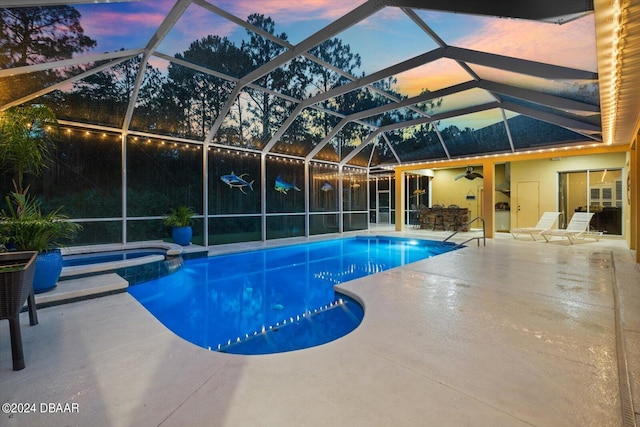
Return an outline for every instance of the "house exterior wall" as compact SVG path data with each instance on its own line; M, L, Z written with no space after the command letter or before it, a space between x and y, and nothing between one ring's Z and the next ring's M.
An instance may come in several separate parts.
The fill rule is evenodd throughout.
M511 200L513 206L517 206L518 192L516 182L537 181L540 185L540 212L558 210L558 172L584 171L588 169L625 168L626 162L626 155L623 151L618 153L600 154L583 156L563 157L556 161L549 159L532 160L515 162L511 162ZM516 223L517 209L511 209L511 223ZM626 171L623 171L623 176L626 176Z

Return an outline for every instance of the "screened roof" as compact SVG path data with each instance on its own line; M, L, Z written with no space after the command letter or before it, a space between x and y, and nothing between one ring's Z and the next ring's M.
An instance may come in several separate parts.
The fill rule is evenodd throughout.
M62 124L120 131L126 134L234 148L370 167L585 144L629 143L638 115L637 97L627 106L616 93L628 83L615 82L617 70L625 71L624 55L619 55L620 63L611 65L611 54L620 47L609 22L615 17L622 25L638 10L634 2L613 2L625 12L621 18L608 3L584 1L538 1L523 7L510 2L468 2L399 0L283 1L273 0L164 0L101 2L31 0L2 3L18 7L2 9L0 76L0 110L24 103L44 103L54 108ZM623 125L615 118L621 108L634 119Z

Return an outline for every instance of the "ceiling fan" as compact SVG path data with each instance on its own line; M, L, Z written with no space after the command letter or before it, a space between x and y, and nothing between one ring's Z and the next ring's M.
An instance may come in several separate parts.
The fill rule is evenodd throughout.
M483 178L483 175L479 173L473 171L473 167L469 166L468 166L465 173L460 174L455 177L455 181L461 178L465 178L469 180L472 180L476 178Z

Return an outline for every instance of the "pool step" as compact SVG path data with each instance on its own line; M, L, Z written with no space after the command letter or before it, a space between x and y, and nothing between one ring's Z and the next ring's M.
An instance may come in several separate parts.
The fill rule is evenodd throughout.
M36 306L39 308L49 306L72 302L121 292L125 292L129 284L126 280L117 274L112 273L99 275L75 279L61 280L53 290L35 295Z

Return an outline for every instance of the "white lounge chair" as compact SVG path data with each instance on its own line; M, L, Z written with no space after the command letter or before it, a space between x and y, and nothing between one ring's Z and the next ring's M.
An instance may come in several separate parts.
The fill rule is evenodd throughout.
M535 236L539 236L541 232L552 229L557 219L561 212L544 212L537 224L533 227L523 227L511 229L510 232L514 239L519 235L523 235L525 234L531 236L535 242Z
M576 239L579 238L593 237L597 242L602 234L602 232L596 231L590 231L590 222L594 214L595 213L579 212L575 212L566 228L567 229L554 229L543 231L541 234L548 243L551 236L566 237L572 245Z

